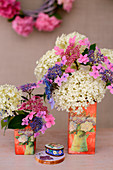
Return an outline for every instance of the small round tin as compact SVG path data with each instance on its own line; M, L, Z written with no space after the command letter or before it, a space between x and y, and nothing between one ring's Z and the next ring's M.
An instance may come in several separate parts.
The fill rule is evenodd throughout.
M60 156L64 155L64 146L60 144L54 143L48 143L50 144L46 144L45 147L45 152L50 155L55 156Z
M52 156L47 154L47 153L44 152L46 151L41 151L35 154L37 155L35 157L36 161L40 162L39 163L51 165L49 164L58 164L64 161L65 157L65 154L59 157Z

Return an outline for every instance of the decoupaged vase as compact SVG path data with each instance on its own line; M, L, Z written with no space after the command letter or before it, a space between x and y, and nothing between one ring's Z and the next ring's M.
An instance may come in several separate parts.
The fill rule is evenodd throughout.
M16 129L14 130L14 134L15 150L15 154L20 155L33 155L35 153L36 147L36 139L34 139L34 133L30 126L29 126L24 129Z
M84 111L80 114L78 116L76 112L75 113L71 111L70 111L69 115L68 132L68 153L71 154L94 154L95 152L95 147L96 129L96 113L97 103L96 103L92 105L89 105L87 109L85 109L83 108Z

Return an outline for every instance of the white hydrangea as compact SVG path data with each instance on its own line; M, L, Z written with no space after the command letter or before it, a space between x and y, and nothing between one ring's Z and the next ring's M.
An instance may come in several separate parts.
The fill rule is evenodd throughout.
M104 48L105 49L100 49L102 54L105 56L107 56L111 63L113 63L113 50Z
M36 62L37 65L35 69L34 74L35 74L38 81L42 79L42 78L47 72L47 71L49 68L54 66L56 62L57 62L61 61L61 57L60 56L55 54L55 50L53 49L49 51L46 54L41 57L39 61ZM69 43L69 39L74 37L75 35L76 37L75 41L75 45L76 45L80 44L78 43L81 39L82 40L86 38L86 36L82 35L77 32L73 32L73 33L67 35L63 34L62 33L61 37L58 37L56 41L56 46L65 50L69 44L68 41ZM87 46L83 46L80 48L80 52L82 53L86 47Z
M17 89L15 86L11 85L10 85L4 84L6 85L1 85L0 88L0 113L2 118L4 118L10 115L11 117L13 114L13 112L11 112L17 110L18 106L20 103L21 98L22 94L22 91Z
M78 32L74 32L67 35L65 34L60 35L62 36L60 37L58 37L55 44L56 44L56 46L60 47L58 48L66 49L69 44L69 39L74 37L75 36L76 36L75 43L75 45L78 45L80 40L82 40L88 37L84 36L86 35L79 34Z
M70 109L77 110L78 115L81 111L83 111L82 107L83 107L87 108L88 104L94 104L95 100L96 102L100 102L104 96L106 90L105 87L105 83L99 78L95 80L94 78L89 75L89 71L88 71L81 69L80 70L73 73L71 74L73 75L69 76L67 82L63 82L61 86L57 89L54 91L53 96L55 102L55 106L57 109L58 110L66 110L68 113Z
M60 61L60 56L59 56L55 54L55 50L54 49L50 51L48 51L45 55L44 54L42 58L40 58L40 60L36 62L37 65L35 69L34 74L35 74L38 81L42 79L42 77L46 74L48 69L53 66L54 66L56 62Z

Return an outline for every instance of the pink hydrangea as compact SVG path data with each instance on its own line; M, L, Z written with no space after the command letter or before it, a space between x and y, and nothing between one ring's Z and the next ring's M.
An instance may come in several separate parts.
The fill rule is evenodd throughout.
M15 16L17 14L19 14L20 8L20 2L18 2L15 0L0 0L0 16L2 16L6 18L11 18Z
M22 18L19 16L18 15L12 23L12 26L13 28L18 34L23 36L26 37L33 31L33 24L34 26L33 18L31 17L26 17Z
M59 20L55 17L54 16L50 17L46 14L42 13L39 13L38 17L35 23L35 27L40 31L52 31L57 27L58 27L61 22L61 20Z
M63 9L67 11L67 12L71 12L70 11L72 8L72 3L75 1L73 0L58 0L58 4L60 5L63 4Z

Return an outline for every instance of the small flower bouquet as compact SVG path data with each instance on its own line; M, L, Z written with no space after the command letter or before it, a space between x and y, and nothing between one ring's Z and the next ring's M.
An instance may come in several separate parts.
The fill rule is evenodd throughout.
M43 94L44 95L39 94L35 95L32 94L35 88L39 88L39 84L35 83L28 83L30 84L23 85L19 87L17 87L10 85L6 85L0 86L0 105L1 123L1 127L5 129L3 130L10 129L15 129L15 148L16 154L34 154L33 144L35 140L35 139L40 133L44 134L47 128L49 128L53 125L55 124L55 119L49 112L46 106L43 105L43 101L42 97L46 96ZM23 93L27 93L24 96Z
M50 104L53 109L54 105L57 110L65 110L69 112L74 114L75 118L80 117L80 122L78 123L73 120L69 124L69 130L74 122L75 126L75 134L81 137L86 136L88 132L94 128L94 124L88 120L92 114L93 118L91 119L95 119L96 111L93 106L96 107L96 103L102 100L107 89L110 89L110 91L113 95L113 51L105 49L99 49L96 44L91 44L87 37L78 33L74 32L74 33L67 35L63 35L57 38L56 42L56 46L52 50L47 52L37 63L37 67L35 69L35 73L37 80L41 80L45 87L45 93ZM75 148L71 146L71 150L69 153L89 151L86 145L83 149L72 149ZM89 127L87 131L84 131L83 128L85 125ZM88 114L87 112L88 107L90 108ZM83 124L81 124L82 119L84 119ZM72 144L74 142L69 142ZM85 111L87 114L84 114ZM92 151L89 153L93 153ZM81 141L84 143L86 142ZM92 127L92 129L89 128ZM81 139L83 138L78 138ZM74 141L75 144L75 139ZM93 150L94 152L94 147Z

